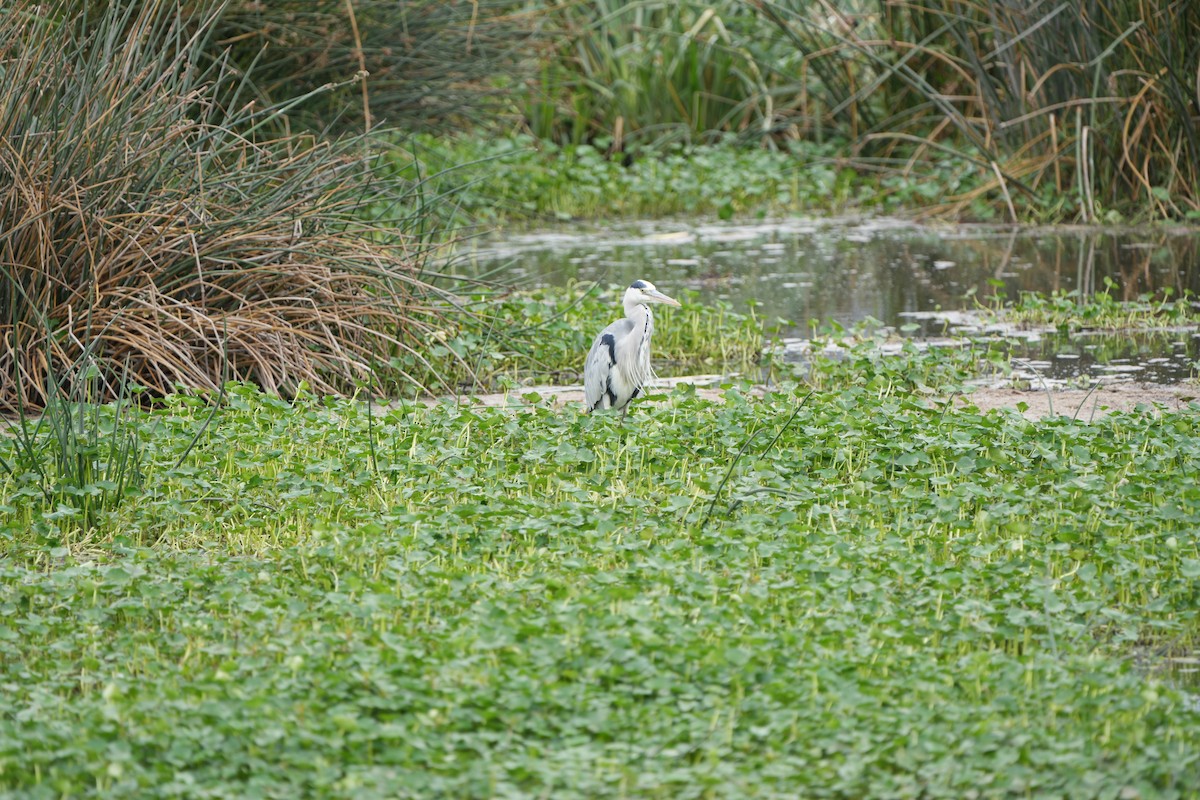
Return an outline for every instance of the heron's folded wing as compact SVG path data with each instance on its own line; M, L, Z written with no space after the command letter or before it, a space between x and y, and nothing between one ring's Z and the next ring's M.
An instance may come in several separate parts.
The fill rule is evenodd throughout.
M606 391L609 387L609 377L616 364L618 345L623 336L627 336L632 326L628 320L620 320L606 327L595 339L586 359L584 369L584 386L586 406L590 410L597 408L605 398ZM598 407L610 407L610 403Z

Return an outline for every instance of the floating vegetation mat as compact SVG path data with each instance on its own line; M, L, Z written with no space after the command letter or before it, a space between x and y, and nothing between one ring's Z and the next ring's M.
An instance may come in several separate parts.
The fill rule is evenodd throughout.
M943 401L954 355L933 351L882 358L865 353L825 367L809 384L755 397L734 385L714 404L683 387L620 418L534 404L520 411L446 403L387 409L351 400L278 400L236 384L208 426L205 402L178 396L142 420L144 488L82 528L69 504L47 507L20 468L0 477L0 791L26 797L92 796L615 797L1191 797L1200 792L1200 714L1194 668L1200 645L1200 427L1194 410L1112 414L1090 423L1063 418L1040 422Z

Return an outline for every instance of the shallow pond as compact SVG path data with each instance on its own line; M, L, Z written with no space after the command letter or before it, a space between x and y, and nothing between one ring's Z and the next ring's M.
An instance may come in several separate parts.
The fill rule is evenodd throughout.
M738 311L755 302L762 317L790 321L785 334L805 338L834 322L844 327L871 319L921 338L955 333L944 312L966 310L1026 291L1079 290L1084 296L1113 284L1116 298L1129 301L1145 294L1160 296L1167 289L1200 293L1200 234L1186 229L1002 228L983 226L922 226L901 220L801 219L745 224L662 221L576 228L479 239L457 266L461 272L524 286L596 281L620 286L645 277L669 293L685 288L697 291L702 302L727 301ZM1032 335L1012 353L1030 373L1057 380L1089 378L1175 382L1194 376L1200 342L1194 330L1145 335Z

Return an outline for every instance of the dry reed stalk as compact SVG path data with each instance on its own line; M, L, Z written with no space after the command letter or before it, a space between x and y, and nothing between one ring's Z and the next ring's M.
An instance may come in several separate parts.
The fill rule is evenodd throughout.
M422 343L442 316L437 293L420 278L423 242L385 224L367 222L366 205L396 202L395 189L375 181L366 139L329 142L306 136L264 136L272 113L239 103L240 77L208 59L204 47L220 6L211 3L185 18L166 0L115 5L85 27L70 1L47 5L17 0L17 13L0 15L0 60L9 70L0 98L0 408L44 404L48 373L65 372L83 352L92 352L110 376L128 362L131 379L157 395L187 389L216 389L225 374L285 393L306 382L315 392L336 392L353 387L371 368L396 356L422 370ZM394 380L416 379L401 366L391 370Z

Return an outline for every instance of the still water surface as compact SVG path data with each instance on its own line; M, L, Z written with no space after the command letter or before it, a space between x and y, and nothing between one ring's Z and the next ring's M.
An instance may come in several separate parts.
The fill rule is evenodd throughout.
M461 272L525 286L595 281L620 286L644 277L669 293L691 288L702 302L727 301L738 311L755 301L760 317L789 320L788 335L801 338L832 321L846 327L872 318L921 338L952 333L940 312L968 309L1001 296L1015 299L1022 291L1079 291L1086 296L1115 283L1114 295L1128 301L1147 294L1161 298L1164 290L1200 292L1200 233L1187 229L1003 228L980 226L929 227L891 219L801 219L745 224L656 221L521 234L478 240L457 267ZM1163 335L1077 336L1042 335L1017 348L1014 354L1045 376L1066 380L1082 376L1174 382L1194 375L1200 344L1193 330Z

